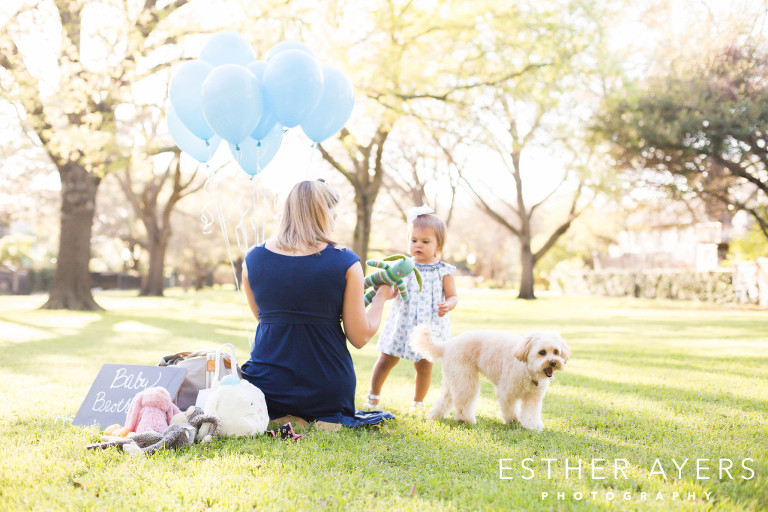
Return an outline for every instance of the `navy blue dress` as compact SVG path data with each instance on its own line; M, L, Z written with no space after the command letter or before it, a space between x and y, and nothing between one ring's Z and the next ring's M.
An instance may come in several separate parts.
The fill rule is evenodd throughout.
M321 420L353 426L376 423L386 418L357 413L354 404L356 381L353 364L341 325L341 317L347 270L360 261L353 251L329 245L318 254L302 256L288 256L271 252L262 244L251 248L245 259L249 284L259 311L259 322L250 358L242 367L243 377L264 392L269 414L272 419L287 415L295 415L310 421Z

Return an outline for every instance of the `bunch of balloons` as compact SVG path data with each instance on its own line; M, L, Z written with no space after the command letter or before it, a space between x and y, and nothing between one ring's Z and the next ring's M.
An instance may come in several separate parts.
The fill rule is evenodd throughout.
M169 130L178 147L201 163L209 160L222 140L226 140L236 162L250 175L258 174L272 159L281 145L284 129L300 126L305 134L315 143L321 142L340 130L349 118L354 105L354 93L350 81L342 71L330 66L320 66L314 52L305 44L295 41L284 41L274 46L262 60L257 60L248 42L235 32L220 32L210 37L202 50L199 59L184 62L170 81L167 120Z

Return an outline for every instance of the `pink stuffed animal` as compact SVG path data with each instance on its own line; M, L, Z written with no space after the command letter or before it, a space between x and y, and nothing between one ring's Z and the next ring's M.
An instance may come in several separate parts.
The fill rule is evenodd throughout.
M169 393L164 387L152 387L146 389L133 397L127 416L125 426L132 431L138 433L143 433L149 430L159 433L163 432L169 425L173 416L181 411L172 401Z

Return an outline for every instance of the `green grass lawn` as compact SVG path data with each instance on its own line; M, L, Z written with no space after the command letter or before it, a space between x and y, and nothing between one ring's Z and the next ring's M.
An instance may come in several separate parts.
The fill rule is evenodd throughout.
M381 427L333 432L310 430L309 438L297 443L279 442L266 437L226 440L146 458L133 458L116 450L86 451L84 446L98 440L98 430L73 427L59 418L74 416L100 367L105 363L154 364L164 354L234 342L241 363L247 358L249 339L255 329L242 299L233 291L219 290L185 294L172 289L166 298L137 298L124 293L104 293L97 296L107 313L81 313L36 310L45 298L0 296L0 510L339 510L767 510L768 498L768 311L748 308L624 299L546 297L530 302L516 300L510 291L460 290L460 304L451 317L454 334L472 328L497 328L521 333L532 328L556 328L569 342L574 353L564 372L558 374L544 401L544 432L534 433L499 422L492 385L484 379L476 426L408 414L414 371L409 363L398 364L384 387L383 406L398 417ZM358 376L357 403L363 403L376 353L374 342L361 351L352 349ZM426 405L435 400L441 380L438 362Z

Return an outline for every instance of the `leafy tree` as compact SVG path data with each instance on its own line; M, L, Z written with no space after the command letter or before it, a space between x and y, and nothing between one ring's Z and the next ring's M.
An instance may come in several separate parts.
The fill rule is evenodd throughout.
M397 151L392 152L388 164L389 171L385 179L386 192L403 221L407 219L407 211L413 206L427 204L434 208L450 228L453 216L459 184L458 174L454 166L444 155L441 147L435 140L435 134L420 122L409 121L400 124L400 129L395 134L398 140Z
M14 226L30 234L34 233L33 265L37 268L50 265L49 260L55 255L55 244L56 231L50 219L55 218L59 209L58 204L60 194L55 189L57 180L55 176L56 172L45 155L20 129L15 130L14 121L17 117L16 112L10 109L1 108L0 113L0 122L5 124L4 132L8 137L0 146L0 225L0 238ZM2 107L11 106L3 103Z
M162 28L168 17L186 4L188 0L129 2L120 4L83 0L54 0L54 2L25 5L11 18L0 37L0 71L4 87L3 95L22 108L25 128L37 140L59 172L61 183L61 224L56 273L45 309L101 309L91 295L88 268L90 256L91 234L98 187L102 179L120 161L116 110L131 94L131 87L150 74L169 65L154 52L175 40L175 36ZM44 57L56 62L40 68L40 55L32 56L40 39L48 41L44 47L52 52ZM98 58L84 50L98 38L109 50ZM124 23L100 23L107 19L122 19Z
M365 122L353 119L339 137L320 146L322 157L349 181L354 190L357 213L353 250L364 258L368 250L374 204L382 187L400 183L385 156L389 145L411 144L418 150L418 141L390 136L405 119L428 122L447 112L441 105L475 101L465 93L486 86L493 87L524 76L540 64L517 60L504 63L487 48L498 38L524 31L529 21L521 10L509 7L507 2L484 0L471 3L456 1L441 2L438 7L424 3L380 0L374 3L340 2L326 12L326 27L329 32L344 34L346 45L351 40L356 43L350 48L339 45L337 38L328 36L327 41L347 53L338 57L353 74L352 80L358 90L358 111L366 117ZM535 25L526 35L546 28L542 25ZM505 24L493 24L497 16L503 17ZM419 193L419 185L414 182L415 188L407 193Z
M764 257L768 256L768 241L756 223L751 229L734 239L729 245L729 249L728 260L734 261L737 260L749 260L753 261L760 257ZM763 214L768 215L768 205L761 208Z
M596 133L610 141L618 165L628 170L632 176L670 192L675 198L697 197L713 207L733 212L741 209L749 214L764 237L768 239L768 99L768 54L764 49L750 46L727 46L708 58L669 67L667 72L650 78L645 82L618 91L606 101L604 113L598 117L595 127Z
M0 265L4 265L14 270L22 266L28 266L32 263L31 253L34 240L32 236L24 234L12 234L0 238Z
M487 76L515 66L517 76L495 81L486 80L482 86L468 90L455 109L455 121L441 124L440 143L449 159L460 169L463 183L481 209L519 243L521 269L518 298L534 299L534 270L536 265L570 227L572 223L589 204L584 194L599 182L600 155L586 141L585 120L598 102L602 77L611 72L609 60L604 58L603 25L607 20L594 4L587 2L567 2L556 5L543 3L527 10L491 5L484 22L491 37L483 37L474 42L472 63L478 68L473 71L474 76ZM544 182L543 169L535 169L530 155L537 153L564 154L562 176L547 176L552 184L536 200L529 190L533 181ZM563 217L546 233L540 232L553 221L541 222L542 204L555 196L570 202ZM473 172L472 155L491 156L494 163L482 173ZM485 151L479 151L471 146L486 147Z
M346 156L346 163L335 157L322 145L318 146L324 159L328 162L349 181L355 192L356 216L357 220L353 237L353 251L363 259L367 253L372 225L373 206L380 191L385 171L382 158L384 147L391 129L385 124L381 124L371 137L364 142L358 142L345 127L342 131L340 137Z
M164 172L156 173L152 170L153 160L137 157L132 158L129 166L117 175L124 193L136 216L141 221L147 236L139 242L149 253L149 263L147 277L142 286L140 295L149 296L163 296L165 255L172 232L171 215L178 202L185 197L196 192L202 188L204 183L197 179L197 169L185 176L182 171L180 150L174 149ZM144 178L136 184L137 173ZM144 172L139 174L136 167L144 167Z

